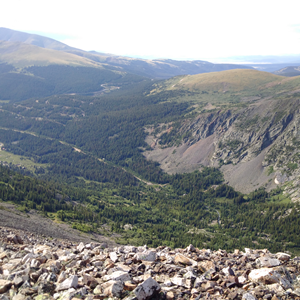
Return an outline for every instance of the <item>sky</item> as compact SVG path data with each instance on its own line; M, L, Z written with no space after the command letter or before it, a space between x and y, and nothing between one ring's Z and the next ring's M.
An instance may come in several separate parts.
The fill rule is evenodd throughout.
M299 11L300 3L296 0L275 1L265 0L203 0L187 0L183 1L171 0L137 0L88 0L82 1L58 0L1 0L0 21L0 26L16 30L43 35L56 39L71 46L86 50L92 50L120 55L145 58L195 59L215 61L229 57L238 56L261 55L287 55L300 54L300 24Z

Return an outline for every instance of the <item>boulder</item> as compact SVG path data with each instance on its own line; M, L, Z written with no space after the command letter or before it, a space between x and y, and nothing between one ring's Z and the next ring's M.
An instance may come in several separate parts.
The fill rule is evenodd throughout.
M71 288L73 288L71 287L76 288L78 284L78 277L77 275L73 275L71 276L63 281L63 282L58 285L56 289L58 291L66 290Z
M161 289L160 285L152 278L150 277L141 284L133 291L135 295L138 300L144 300L148 299L158 293Z
M196 265L197 267L197 262L179 253L177 253L174 258L174 260L176 264L189 265Z
M281 252L280 252L276 253L277 260L278 259L281 261L289 261L291 256L288 254Z
M146 250L146 251L136 253L134 257L136 260L141 261L155 261L157 259L157 255L156 252L152 251L150 251Z
M285 289L290 287L291 285L289 281L281 276L279 273L270 268L262 268L260 269L256 269L252 270L249 274L249 278L252 282L266 284L270 284L277 283L284 287Z
M129 281L131 279L130 275L126 272L120 271L116 271L109 275L105 275L103 278L104 281L108 281L112 280L126 282L124 281Z
M257 259L256 260L256 264L260 267L272 267L279 266L281 264L280 260L276 259L277 258L272 258L268 256L263 256Z
M119 281L112 280L107 282L102 285L103 291L104 294L113 297L120 298L123 290L123 283L120 281Z

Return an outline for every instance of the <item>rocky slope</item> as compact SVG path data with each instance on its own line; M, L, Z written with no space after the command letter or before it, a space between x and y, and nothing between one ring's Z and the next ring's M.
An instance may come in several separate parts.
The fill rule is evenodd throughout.
M208 249L198 249L191 245L185 249L172 249L161 246L155 249L150 249L146 246L142 247L124 246L109 249L105 243L85 243L76 244L63 240L44 238L23 232L0 227L0 299L4 300L37 299L102 299L109 298L147 300L145 299L245 299L249 300L262 299L300 299L299 265L300 258L296 257L291 259L290 255L283 253L272 254L267 250L252 250L247 248L243 251L236 250L232 253L228 253L224 250L212 251Z
M95 242L101 243L105 243L111 247L114 247L118 245L113 239L99 234L93 233L84 233L72 228L69 224L61 222L55 222L49 218L44 216L37 211L33 210L28 211L27 213L23 213L18 210L16 206L10 203L1 202L0 207L0 226L9 227L18 232L18 231L26 229L26 231L35 236L50 236L54 239L62 239L71 241L79 243L80 242L84 242L86 243L91 240Z
M256 86L257 96L250 96L240 91L231 92L231 97L237 99L237 103L229 103L230 96L217 95L217 90L211 92L212 96L220 98L219 102L206 104L194 117L186 119L177 124L164 124L155 131L148 128L147 142L154 150L145 152L147 158L160 162L163 169L169 173L188 172L198 169L202 166L221 166L226 181L238 190L247 193L261 186L272 188L287 181L292 181L296 188L300 173L298 172L299 154L298 148L300 139L298 130L300 121L299 106L299 83L292 86L290 81L280 81L276 77L268 79L276 81L267 83L265 79L262 87ZM294 191L292 198L298 201L299 195ZM234 89L234 85L228 84L227 89ZM195 82L191 80L185 85L189 86ZM214 82L209 81L210 87L214 87ZM245 83L253 85L253 81ZM226 99L227 104L221 101ZM223 75L222 80L227 76ZM235 80L231 78L231 83Z

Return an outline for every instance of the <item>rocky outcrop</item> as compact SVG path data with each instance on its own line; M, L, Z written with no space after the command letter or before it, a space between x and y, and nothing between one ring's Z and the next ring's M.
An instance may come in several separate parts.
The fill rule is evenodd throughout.
M40 239L34 244L29 243L20 235L16 239L2 238L0 245L0 299L4 300L9 299L17 300L42 299L100 299L111 298L131 300L162 299L252 299L300 299L300 286L299 277L300 258L291 258L289 254L283 253L272 254L267 250L252 250L247 248L243 251L235 250L232 254L224 250L213 251L206 249L199 249L191 245L185 249L171 249L167 247L161 247L150 249L146 247L122 246L111 249L102 244L92 242L87 244L74 244L64 241L58 241L52 242L47 239Z
M157 140L153 150L144 153L147 158L159 162L164 171L171 173L190 172L205 166L224 166L222 170L226 181L239 191L247 193L261 186L272 188L281 183L277 177L283 174L287 181L294 181L300 178L300 171L297 167L300 162L298 147L300 143L299 131L300 123L299 98L285 99L274 96L262 99L257 99L242 106L233 106L229 109L217 109L213 111L200 113L197 117L185 120L178 126L172 128L173 124L165 124L165 134L172 134L172 138L162 139L159 133L148 140ZM295 200L300 199L300 194L292 190L287 192L294 195ZM239 175L237 181L231 174L235 172ZM244 184L238 184L242 178ZM162 144L165 139L168 144ZM168 127L173 130L168 131ZM259 178L258 182L254 178Z

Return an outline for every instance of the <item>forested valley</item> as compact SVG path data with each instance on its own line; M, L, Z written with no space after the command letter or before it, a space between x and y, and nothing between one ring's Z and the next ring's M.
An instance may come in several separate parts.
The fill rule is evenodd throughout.
M0 118L0 142L3 143L2 150L32 162L34 170L28 170L4 161L0 171L0 200L14 202L24 214L34 208L47 216L57 221L70 223L72 227L86 232L93 231L108 235L114 232L118 234L118 242L128 244L156 246L163 245L174 247L184 247L191 243L195 246L216 249L229 249L248 247L267 248L272 252L289 250L293 253L300 253L298 205L290 202L282 193L280 188L267 193L262 187L247 195L243 195L224 183L223 176L219 169L204 167L192 173L170 175L162 171L158 163L146 160L142 152L150 147L145 141L146 135L145 126L150 125L156 128L162 123L175 122L194 115L191 106L184 102L168 101L170 95L166 92L151 96L149 92L153 83L146 80L138 84L125 86L108 94L99 96L69 95L57 95L41 98L36 98L14 103L1 103Z

